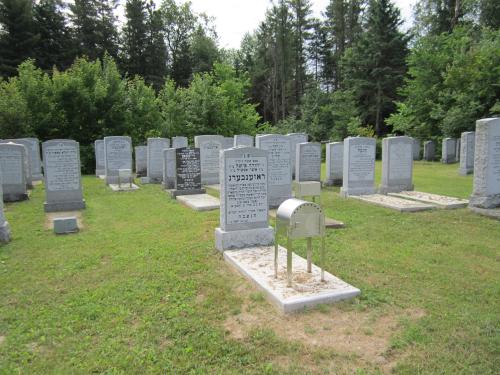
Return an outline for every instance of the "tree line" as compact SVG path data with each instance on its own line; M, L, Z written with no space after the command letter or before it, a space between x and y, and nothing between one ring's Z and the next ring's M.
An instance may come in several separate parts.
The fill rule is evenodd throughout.
M444 136L459 136L461 131L472 130L476 119L500 114L500 3L496 0L421 0L416 3L412 28L403 32L400 12L390 0L330 0L320 18L312 17L311 0L278 0L271 2L262 23L243 38L240 48L232 50L219 49L213 20L192 10L190 3L179 3L174 0L125 0L123 24L117 21L117 0L75 0L68 4L58 0L0 0L0 124L2 136L16 129L26 129L42 139L54 135L74 138L89 145L97 136L127 131L139 141L148 133L169 134L219 133L229 135L234 131L240 133L306 131L315 140L338 140L350 135L384 136L390 134L406 134L423 139L438 139ZM42 103L40 114L35 114L27 83L32 83L51 104ZM70 98L77 91L82 98ZM21 104L11 107L18 98Z

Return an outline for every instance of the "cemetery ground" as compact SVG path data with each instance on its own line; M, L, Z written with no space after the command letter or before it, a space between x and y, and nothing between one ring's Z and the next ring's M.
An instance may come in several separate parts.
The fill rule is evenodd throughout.
M326 270L361 289L362 295L353 301L324 306L299 314L283 315L273 308L251 284L231 270L214 247L214 229L219 223L219 211L195 212L171 199L158 185L142 185L140 190L124 193L113 193L102 181L92 176L84 176L83 181L87 209L82 211L83 229L77 234L57 236L45 228L43 185L36 186L29 201L6 205L6 216L13 232L13 241L0 249L0 373L52 374L59 373L236 373L302 374L311 373L384 373L497 374L500 364L500 229L498 221L479 216L465 209L401 213L355 200L339 198L338 188L324 188L322 198L328 216L347 223L346 229L328 230ZM472 189L472 176L458 176L458 165L417 162L414 169L415 190L468 198ZM305 257L305 243L297 243L296 252ZM380 163L377 163L377 184L380 180ZM312 258L318 265L319 255L317 251Z

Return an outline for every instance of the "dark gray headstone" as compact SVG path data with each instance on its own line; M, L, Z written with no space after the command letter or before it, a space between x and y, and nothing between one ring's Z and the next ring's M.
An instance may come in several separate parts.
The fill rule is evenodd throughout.
M181 195L203 194L206 190L202 189L201 176L201 172L200 149L196 148L180 148L175 151L176 156L175 166L174 191L171 196L175 197Z

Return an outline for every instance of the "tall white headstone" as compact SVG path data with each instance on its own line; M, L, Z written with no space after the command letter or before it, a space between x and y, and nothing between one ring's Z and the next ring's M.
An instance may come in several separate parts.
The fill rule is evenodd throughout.
M7 143L0 143L0 171L2 174L3 201L10 202L24 200L28 199L27 186L27 175L26 171L27 161L27 154L26 147L23 145L9 142Z
M82 193L80 158L79 143L72 140L61 140L49 140L42 144L45 178L45 186L46 200L44 204L44 208L45 212L69 211L84 209L85 203Z
M296 163L295 180L296 182L311 181L321 182L321 144L314 142L305 142L296 144Z
M95 172L96 176L104 176L105 174L105 170L104 149L104 140L96 140L94 143L94 149L95 153L96 165Z
M469 206L488 209L500 207L500 118L487 118L476 121L474 160L474 175L473 192L469 202Z
M220 227L215 229L215 238L216 248L221 251L232 249L271 245L274 240L274 229L268 225L268 152L251 147L239 147L222 151L220 155L221 177L221 192Z
M343 178L343 184L340 191L341 196L374 194L376 190L374 185L375 167L376 141L374 138L362 137L349 137L344 140L344 155Z
M330 186L338 186L342 185L343 173L343 148L344 150L343 142L334 142L326 144L326 178L325 185Z
M130 137L126 136L110 136L104 138L105 165L106 179L107 184L120 184L119 171L121 169L128 169L132 170L132 141Z
M223 148L223 137L218 135L201 135L199 136L195 136L195 147L200 149L201 169L201 179L202 185L206 185L219 184L219 153Z
M148 138L147 141L147 170L149 181L149 183L161 183L163 178L163 150L170 147L170 140L167 138Z
M410 191L413 190L412 174L413 172L413 139L405 136L399 137L390 137L382 139L382 181L379 189L380 193L385 194L392 192Z
M474 167L474 158L475 136L475 132L463 132L461 135L461 140L460 144L461 144L460 160L459 175L465 175L473 173Z

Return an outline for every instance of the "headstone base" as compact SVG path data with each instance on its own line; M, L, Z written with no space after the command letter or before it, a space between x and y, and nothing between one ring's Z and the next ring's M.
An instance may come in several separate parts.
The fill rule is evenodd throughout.
M390 193L389 195L405 199L408 199L425 203L434 205L440 208L446 209L450 209L465 208L468 204L467 200L435 194L416 191L402 191L397 193Z
M185 195L177 196L176 200L189 207L196 211L206 211L218 209L220 208L220 200L217 198L207 194L197 194L193 195Z
M397 193L403 191L411 191L414 189L414 185L394 185L388 186L384 185L380 185L379 188L379 192L380 194Z
M324 185L327 186L342 186L343 180L341 179L332 179L324 181Z
M470 210L480 215L500 220L500 208L492 209L487 209L476 207L469 207Z
M10 227L7 221L6 221L1 225L0 226L0 243L6 243L10 242L11 238L11 234Z
M4 192L3 197L4 202L15 202L19 201L28 200L29 198L29 194L27 193L17 194L9 193L5 194Z
M222 252L233 249L238 249L259 246L271 246L274 242L274 228L270 227L244 230L228 231L224 231L220 228L215 228L215 245L218 250Z
M171 198L176 199L176 197L185 195L189 195L204 194L206 193L205 189L187 190L178 190L172 189L174 190L169 190L169 191Z
M340 196L344 198L346 198L350 196L369 195L377 193L375 187L354 188L349 188L347 189L343 187L341 187L340 192Z
M118 184L109 184L109 186L112 190L116 192L127 191L132 191L137 190L140 188L138 186L132 183L132 184L125 183L120 185Z
M392 209L401 212L413 212L430 210L435 209L435 206L415 201L385 195L379 194L372 194L374 195L352 196L349 197L360 200L365 202Z
M473 168L459 168L459 174L463 176L466 176L473 173Z
M492 209L500 207L500 194L494 194L496 195L484 196L477 196L471 195L469 203L469 207L476 207L486 209Z
M61 202L53 202L49 203L45 202L44 205L44 210L45 212L49 212L70 211L81 210L86 208L86 204L84 199L82 200L77 201Z
M53 223L54 231L55 234L64 234L75 233L79 231L79 230L76 217L60 217L62 218L57 218L53 219Z
M286 270L286 249L280 246L278 254L278 278L274 278L274 246L267 246L225 251L224 258L227 262L263 291L267 299L283 313L297 312L321 304L330 303L353 298L361 293L359 289L345 282L326 271L324 273L324 281L321 281L321 269L312 263L311 273L307 273L307 260L294 253L292 257L293 267L293 278L292 287L287 287Z

